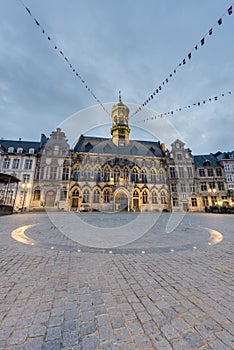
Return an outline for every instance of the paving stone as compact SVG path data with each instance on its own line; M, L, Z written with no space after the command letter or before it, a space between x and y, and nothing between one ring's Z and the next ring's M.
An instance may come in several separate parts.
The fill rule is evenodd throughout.
M100 342L97 336L95 335L91 335L84 337L81 341L81 348L85 350L85 349L88 350L96 350L94 349L100 348Z
M77 345L78 343L78 336L77 332L64 332L63 335L63 346L70 346Z
M25 344L24 345L25 350L34 350L38 349L38 350L42 349L43 341L43 337L36 337L32 338L27 338L27 340Z
M114 335L113 331L111 327L105 326L106 327L102 326L104 327L99 327L98 332L99 332L100 340L105 341L113 339Z
M18 329L14 331L9 340L9 343L10 345L15 344L19 344L24 343L25 339L26 340L28 332L28 329L26 328L22 328L24 329Z
M204 346L204 341L199 334L193 331L189 331L183 334L183 338L193 347L197 347L197 348L202 346L203 344Z
M92 322L86 322L88 323L84 323L80 325L80 333L82 336L87 335L88 335L95 332L96 330L96 323Z
M61 327L51 327L53 328L49 328L48 327L47 332L45 340L48 341L57 340L61 338Z
M119 317L116 317L112 318L111 322L113 329L118 328L124 327L125 323L123 319L124 318Z

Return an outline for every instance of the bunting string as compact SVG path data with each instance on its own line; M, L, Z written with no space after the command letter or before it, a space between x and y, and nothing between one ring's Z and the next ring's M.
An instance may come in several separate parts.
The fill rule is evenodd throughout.
M205 43L208 37L212 36L214 32L214 28L217 26L221 26L223 22L223 20L226 15L230 16L233 12L233 8L234 7L230 6L227 11L223 14L209 30L192 49L182 60L171 72L155 90L148 97L129 118L134 117L137 113L141 111L143 107L145 107L149 102L155 98L157 94L159 94L162 89L168 84L170 79L176 74L178 69L184 66L188 61L192 59L193 54L201 47L204 46Z
M148 121L155 120L158 118L162 118L166 116L172 116L178 112L180 112L184 110L202 106L211 102L217 101L221 98L227 95L231 95L231 91L229 91L225 94L223 93L207 99L203 99L197 102L187 105L183 106L185 107L180 107L169 111L151 116L148 117L138 121L132 122L135 124Z
M77 70L72 64L70 60L65 54L57 45L51 36L47 34L46 30L45 30L39 22L33 15L31 11L28 7L26 7L22 0L18 0L27 12L32 18L37 27L39 28L46 39L51 43L53 47L64 60L68 65L72 72L74 73L75 77L79 79L84 87L90 94L92 97L102 108L108 115L109 117L110 113L107 110L103 104L97 97L89 86L84 79Z

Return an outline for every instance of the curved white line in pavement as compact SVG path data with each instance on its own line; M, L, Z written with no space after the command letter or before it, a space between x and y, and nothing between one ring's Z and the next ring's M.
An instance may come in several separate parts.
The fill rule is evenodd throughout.
M213 245L220 243L221 243L224 237L223 237L222 233L219 233L221 232L208 228L204 228L209 231L210 234L209 241L210 244Z
M12 232L11 234L12 238L20 242L28 245L32 245L41 243L41 242L30 238L24 233L26 230L30 228L39 225L37 224L33 224L29 225L26 225L18 228L13 231ZM224 238L222 234L218 231L208 228L203 228L210 232L209 242L212 246L213 245L220 243L221 243Z
M30 224L32 225L28 225L20 227L14 230L11 234L12 238L22 243L30 245L33 245L40 242L30 238L23 233L28 229L37 225L39 224Z

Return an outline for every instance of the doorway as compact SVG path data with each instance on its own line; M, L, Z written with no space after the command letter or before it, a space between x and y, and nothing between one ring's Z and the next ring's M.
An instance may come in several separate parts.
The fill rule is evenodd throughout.
M55 191L51 190L50 190L46 192L45 202L45 206L48 207L54 207L55 201L55 195L56 197Z
M128 197L126 193L122 191L116 194L114 198L115 198L115 211L128 211Z

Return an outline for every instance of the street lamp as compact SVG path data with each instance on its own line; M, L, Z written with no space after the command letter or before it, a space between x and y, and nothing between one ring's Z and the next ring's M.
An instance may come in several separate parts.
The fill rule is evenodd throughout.
M29 183L22 183L21 186L23 193L23 198L21 210L21 214L24 210L24 206L27 192L31 187L31 184Z

